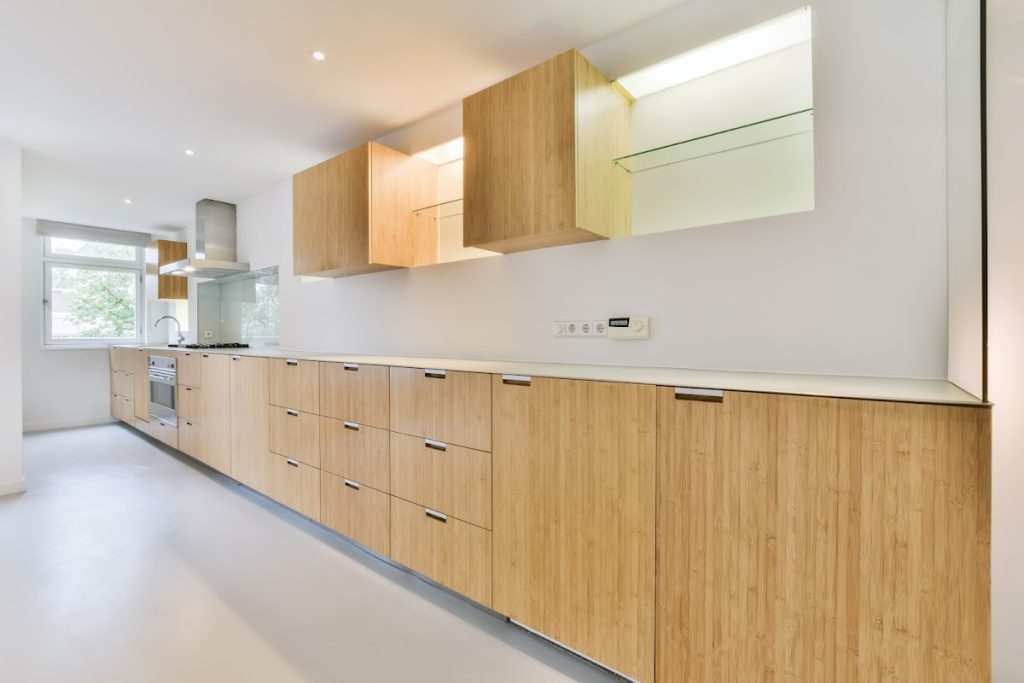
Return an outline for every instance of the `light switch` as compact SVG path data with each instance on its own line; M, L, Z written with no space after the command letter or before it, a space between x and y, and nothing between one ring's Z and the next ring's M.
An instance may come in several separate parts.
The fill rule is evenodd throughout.
M648 316L621 316L608 319L607 337L611 339L622 340L644 340L649 338L650 332L650 325Z

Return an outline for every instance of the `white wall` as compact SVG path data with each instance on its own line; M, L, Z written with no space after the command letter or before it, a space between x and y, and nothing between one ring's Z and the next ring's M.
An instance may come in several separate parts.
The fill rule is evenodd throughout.
M1021 184L1024 177L1024 130L1020 127L1024 111L1024 6L1015 0L989 0L988 62L989 206L989 396L993 404L993 514L992 561L993 620L993 680L997 683L1024 680L1024 650L1021 646L1021 635L1024 631L1024 506L1020 503L1024 486L1024 298L1024 195Z
M21 293L21 231L20 227L21 209L21 148L0 140L0 315L7 329L0 337L0 386L4 390L3 408L0 412L0 496L25 490L25 483L22 466L22 381L20 323Z
M946 369L945 13L943 3L921 0L903 2L823 0L814 3L815 205L814 212L420 268L301 285L291 274L290 183L288 179L239 205L239 253L256 268L281 265L282 345L293 348L776 371L945 378ZM550 324L553 319L596 317L632 313L652 316L652 340L640 343L551 338ZM669 23L700 22L708 2L681 4ZM460 133L435 125L429 140L406 135L406 147L426 148ZM633 52L619 40L617 50L590 48L585 53L600 53L603 67ZM719 13L758 4L734 0L717 3Z

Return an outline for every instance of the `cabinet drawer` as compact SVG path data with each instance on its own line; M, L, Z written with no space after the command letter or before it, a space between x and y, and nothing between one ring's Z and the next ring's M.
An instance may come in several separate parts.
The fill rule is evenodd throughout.
M178 450L201 461L206 462L201 450L202 446L202 429L200 424L192 421L183 419L179 415L178 434Z
M270 404L315 414L319 413L319 375L318 362L292 359L273 359L269 361Z
M390 374L391 430L486 451L491 451L491 380L489 374L410 368L392 368Z
M391 501L391 555L394 560L485 606L491 605L491 532L450 517L446 518L427 508L393 497Z
M177 435L177 427L161 420L154 418L149 422L149 435L156 439L173 448L177 449L178 445Z
M122 397L134 399L134 374L115 370L112 375L112 389L114 393Z
M487 529L491 529L491 453L395 433L390 434L391 493L401 498L436 510Z
M111 392L110 397L110 414L114 419L120 419L122 414L121 402L123 398Z
M384 429L389 428L389 368L385 366L345 363L324 362L320 364L321 415L341 420L347 420Z
M270 424L269 428L270 450L277 454L298 460L308 465L319 468L321 463L320 450L319 417L313 414L279 406L269 406Z
M200 424L203 422L202 413L202 390L190 386L178 385L178 407L177 412L179 419L188 420Z
M264 491L268 496L307 517L319 521L321 501L321 485L320 470L292 458L288 458L274 454L267 454L269 468L267 472L267 487Z
M119 419L129 425L133 425L135 420L134 410L134 401L128 397L119 396L120 410Z
M390 496L367 485L337 476L328 472L321 472L321 490L322 496L321 521L324 525L385 556L390 554Z
M184 352L178 355L177 372L177 379L179 384L195 388L202 388L201 377L201 354L192 352Z
M369 426L322 417L320 421L320 427L322 443L321 450L321 468L342 477L346 477L384 492L390 491L390 471L388 449L388 431Z

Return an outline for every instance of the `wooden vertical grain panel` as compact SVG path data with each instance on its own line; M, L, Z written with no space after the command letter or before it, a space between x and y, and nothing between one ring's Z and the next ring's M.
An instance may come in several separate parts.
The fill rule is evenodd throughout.
M628 384L534 378L530 386L507 385L496 375L493 381L494 428L493 479L494 609L637 680L651 682L654 669L655 387Z
M142 349L126 350L130 354L126 359L126 364L133 370L134 394L134 409L134 417L145 422L150 422L149 410L150 406L150 389L148 373L149 361L149 352Z
M270 403L276 406L295 409L306 413L319 414L320 391L319 386L319 362L295 359L274 358L268 360L269 370Z
M321 511L321 470L291 458L287 458L267 451L261 456L259 464L255 466L259 473L249 486L307 517L319 522Z
M435 373L427 369L392 367L390 371L391 430L396 432L445 442L484 451L491 451L491 374L455 371Z
M201 353L193 351L188 351L178 354L177 371L177 379L179 384L191 387L197 389L202 387L201 374Z
M576 127L576 188L575 197L576 227L607 237L622 237L631 235L631 182L629 174L611 160L630 153L631 99L621 88L611 85L605 76L579 53L574 51L576 99L575 123Z
M354 480L384 492L390 492L389 443L389 433L384 430L356 423L320 417L321 446L321 468L342 477Z
M274 405L270 405L268 409L269 421L269 450L280 455L295 459L316 468L321 467L321 451L320 416Z
M188 300L188 278L183 276L167 275L158 275L158 298L162 300ZM187 243L167 240L155 240L157 252L157 267L183 260L187 258Z
M199 422L204 426L200 432L199 459L218 471L232 476L232 410L231 357L227 355L202 353L200 357L201 370L204 386L200 393Z
M658 388L657 680L904 681L989 680L989 411L985 409L727 392L721 404L677 400L671 388Z
M269 451L269 388L267 359L254 357L230 356L230 398L231 476L244 484L261 491L266 489L260 482L262 469Z
M371 487L362 482L351 480L346 485L346 479L327 472L321 472L322 501L321 506L321 521L326 526L385 556L390 555L390 496Z
M177 416L179 420L190 420L199 423L203 423L202 411L203 407L202 390L179 384L177 388Z
M389 368L385 366L360 364L321 362L320 367L320 415L385 429L389 428Z
M437 224L430 212L414 215L413 210L437 203L438 192L438 173L436 164L409 155L376 143L370 143L370 262L399 267L412 267L438 263L437 241L438 237Z

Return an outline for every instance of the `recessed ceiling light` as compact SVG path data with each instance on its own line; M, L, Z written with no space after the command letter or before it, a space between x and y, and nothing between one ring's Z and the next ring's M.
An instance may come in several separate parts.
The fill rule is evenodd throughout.
M190 149L184 149L184 154L188 156L194 156L195 154L194 150Z
M317 61L322 62L326 60L326 54L319 50L315 50L310 53L312 58Z
M132 200L130 198L126 198L122 200L124 204L128 205L132 204Z
M464 138L460 137L426 150L416 153L415 156L431 162L438 165L441 165L464 158Z
M618 82L636 99L781 50L811 40L811 7L805 7L794 12L786 14L746 30L681 54L619 78Z

